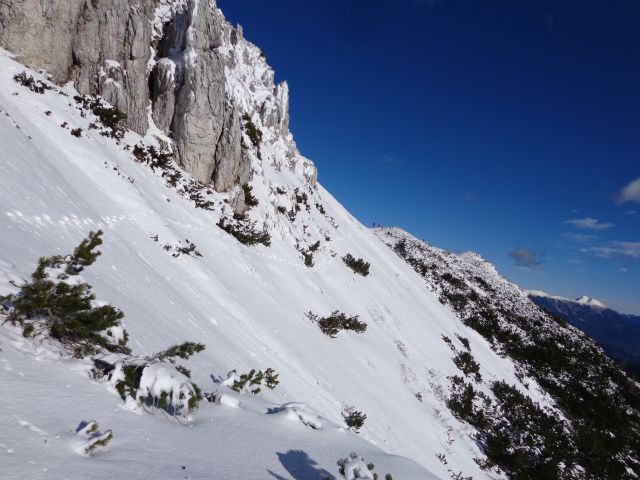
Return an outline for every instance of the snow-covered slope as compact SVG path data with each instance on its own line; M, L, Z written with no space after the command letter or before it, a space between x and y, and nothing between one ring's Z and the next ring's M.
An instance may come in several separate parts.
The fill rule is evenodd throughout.
M241 397L241 410L203 402L188 427L126 409L118 396L88 378L88 362L52 357L50 346L33 344L8 325L0 329L0 381L6 394L0 412L0 446L3 450L3 478L81 478L89 470L93 478L284 478L324 478L312 468L338 477L336 461L354 450L376 465L376 471L406 479L447 478L454 473L489 479L472 458L482 456L468 426L453 417L446 407L447 377L458 372L443 336L468 338L485 378L518 383L512 362L495 354L486 340L464 325L425 288L419 276L304 173L305 162L285 166L253 157L254 176L251 186L259 204L249 211L249 219L265 226L271 236L270 246L244 246L215 225L222 216L232 219L228 203L233 195L201 190L202 197L213 203L206 209L198 208L180 186L189 184L186 174L175 189L159 171L135 160L131 147L144 141L129 131L121 142L89 127L97 119L75 101L72 86L35 93L12 79L25 69L4 51L0 55L0 217L0 294L16 291L9 281L28 278L40 256L69 253L90 230L104 229L103 256L83 274L101 299L122 308L134 353L148 354L188 339L204 343L207 350L187 362L194 379L206 393L221 387L211 379L225 376L227 371L272 368L279 372L280 386L261 395L264 403ZM115 435L108 452L89 460L75 456L73 431L80 422L94 419ZM322 316L336 310L358 316L369 326L363 335L344 331L336 338L327 337L304 314L310 311ZM290 402L303 402L325 419L325 429L316 431L283 416L264 414ZM360 435L345 430L341 413L348 404L368 415ZM369 276L355 275L340 258L349 252L371 263ZM268 142L275 129L264 131L263 158L277 154L277 142ZM319 240L321 244L313 256L314 267L306 267L301 252ZM201 256L175 255L177 247L194 243ZM70 132L82 128L79 138ZM446 456L447 464L435 456Z
M477 438L488 458L507 472L510 478L526 479L530 478L629 479L637 478L640 473L640 391L637 383L627 377L594 341L562 319L549 314L534 304L524 291L501 276L491 264L475 253L467 252L456 254L434 247L397 228L376 229L375 234L422 276L428 289L438 295L441 302L456 312L462 322L482 335L500 355L514 361L518 375L526 389L524 397L507 386L493 383L491 389L495 395L489 403L484 399L476 404L458 409L459 416L477 428ZM570 303L583 308L604 311L576 302ZM473 399L474 394L458 396ZM529 401L540 402L537 408Z

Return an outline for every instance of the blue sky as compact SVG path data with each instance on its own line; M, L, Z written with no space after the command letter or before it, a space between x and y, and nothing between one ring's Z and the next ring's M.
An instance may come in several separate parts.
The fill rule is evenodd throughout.
M640 313L640 180L640 143L640 1L577 1L327 0L318 2L246 0L218 0L230 21L244 25L245 36L264 50L279 80L287 80L291 88L291 127L302 153L316 162L321 183L364 223L400 226L435 245L455 251L475 250L494 263L505 276L526 288L540 289L571 297L587 294L625 312Z

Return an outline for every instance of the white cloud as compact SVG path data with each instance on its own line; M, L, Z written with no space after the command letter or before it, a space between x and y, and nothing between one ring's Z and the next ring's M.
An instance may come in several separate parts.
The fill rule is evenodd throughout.
M619 203L631 202L635 202L640 203L640 178L632 181L623 188L619 196Z
M581 249L582 252L592 254L603 259L618 260L623 259L632 261L640 259L640 242L630 242L616 241L614 242L610 242L602 246L592 247Z
M611 223L602 223L595 219L590 217L581 218L571 219L564 222L578 229L597 231L605 230L613 227L615 225Z

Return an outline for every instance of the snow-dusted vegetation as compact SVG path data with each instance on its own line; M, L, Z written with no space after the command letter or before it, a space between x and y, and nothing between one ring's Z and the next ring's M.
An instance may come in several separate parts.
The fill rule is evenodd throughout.
M80 95L71 84L54 85L44 73L25 68L8 52L0 50L0 323L0 384L5 394L0 416L2 478L109 478L332 479L636 478L639 474L638 390L592 343L572 329L557 324L473 253L457 256L425 246L399 230L370 231L357 221L317 182L315 165L299 153L288 127L288 86L277 84L263 54L212 8L221 25L221 36L205 46L216 49L223 61L222 93L229 123L237 122L239 164L199 182L179 143L156 123L170 90L155 94L145 136L128 129L123 112L100 97ZM161 1L156 7L149 69L166 80L199 65L197 16L208 3ZM174 37L167 32L179 33L184 49L162 43Z

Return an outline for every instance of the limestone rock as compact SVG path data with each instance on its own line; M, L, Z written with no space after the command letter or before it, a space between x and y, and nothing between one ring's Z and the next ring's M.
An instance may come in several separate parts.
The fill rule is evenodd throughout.
M81 94L98 95L127 114L127 126L142 135L148 131L149 116L175 148L176 158L184 169L200 182L213 185L217 191L228 191L251 180L252 171L260 171L260 162L267 161L279 168L289 168L313 184L316 176L313 164L301 158L289 129L289 91L286 83L274 84L275 75L262 51L245 39L241 26L233 27L225 19L213 0L0 0L0 46L17 54L20 61L31 67L47 70L58 84L72 81ZM242 148L241 118L245 113L253 117L269 156L263 160L258 153L266 150Z

